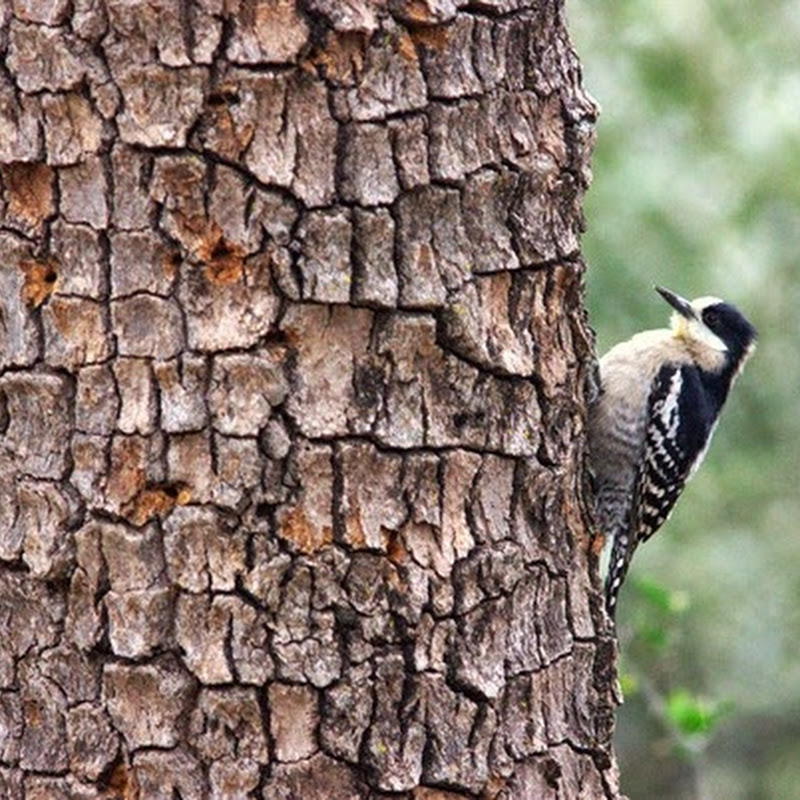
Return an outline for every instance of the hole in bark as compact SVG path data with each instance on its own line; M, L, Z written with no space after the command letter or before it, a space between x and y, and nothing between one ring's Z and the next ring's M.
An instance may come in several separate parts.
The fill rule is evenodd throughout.
M97 783L98 788L108 791L115 797L126 797L131 796L132 788L132 777L127 767L119 756L114 761L100 777Z
M263 340L265 344L278 344L285 345L289 344L289 337L285 331L278 329L273 329L266 333Z
M382 370L376 367L369 365L361 365L356 368L353 379L353 384L355 391L355 400L357 405L362 408L367 408L377 405L380 399L384 386L384 378Z
M333 609L334 617L338 626L342 629L347 630L354 628L358 623L359 619L359 615L351 606L343 604L336 604Z
M265 502L259 502L254 509L254 514L258 519L263 519L269 516L271 505Z
M214 107L237 104L240 99L239 95L235 90L222 90L214 91L209 94L207 99L208 105Z
M562 770L559 764L554 759L547 759L542 762L542 773L545 780L550 787L554 788L558 788L559 783L562 776Z
M221 259L231 254L231 249L226 241L223 237L220 237L214 246L211 252L211 259Z
M452 421L456 428L460 429L470 425L478 427L484 423L485 417L485 411L474 411L472 412L464 411L453 414Z

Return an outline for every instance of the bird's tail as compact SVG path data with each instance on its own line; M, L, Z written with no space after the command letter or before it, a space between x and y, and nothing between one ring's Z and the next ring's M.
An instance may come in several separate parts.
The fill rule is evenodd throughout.
M614 532L612 550L605 585L606 608L609 615L613 620L615 616L618 595L628 570L632 554L632 550L629 532L623 528Z

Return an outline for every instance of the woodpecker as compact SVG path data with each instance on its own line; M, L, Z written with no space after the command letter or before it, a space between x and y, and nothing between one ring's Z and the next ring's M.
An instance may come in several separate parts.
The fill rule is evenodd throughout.
M705 456L730 387L755 347L757 332L738 309L715 297L701 297L690 302L664 288L654 287L673 309L670 329L646 330L613 347L600 361L600 393L589 414L589 463L592 474L599 528L613 543L605 587L607 612L614 619L618 594L637 546L653 535L667 520L688 479L694 474Z

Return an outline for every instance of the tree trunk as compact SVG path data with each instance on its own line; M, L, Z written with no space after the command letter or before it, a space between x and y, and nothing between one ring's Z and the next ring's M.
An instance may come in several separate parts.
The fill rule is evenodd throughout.
M614 650L597 590L582 500L585 393L594 358L585 316L578 234L596 109L583 94L560 3L519 0L252 0L15 0L0 9L0 180L0 492L0 796L11 798L378 798L619 798L610 741L614 703Z

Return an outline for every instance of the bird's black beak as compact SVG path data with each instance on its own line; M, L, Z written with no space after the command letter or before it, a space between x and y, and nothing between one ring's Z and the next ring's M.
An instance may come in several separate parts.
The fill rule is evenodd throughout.
M662 287L655 286L655 289L679 314L688 319L696 319L696 312L688 301L676 294Z

